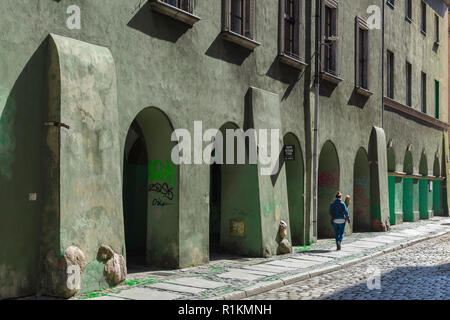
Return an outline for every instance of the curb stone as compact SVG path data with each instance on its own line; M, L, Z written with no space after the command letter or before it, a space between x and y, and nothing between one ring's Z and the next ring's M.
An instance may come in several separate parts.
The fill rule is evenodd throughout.
M239 291L225 296L223 296L215 300L237 300L252 296L299 282L311 278L322 275L326 273L333 272L380 256L400 250L425 241L440 237L449 233L450 233L450 230L408 241L402 244L397 245L369 255L351 260L338 265L327 266L306 274L300 274L292 276L292 275L273 282L267 283L269 284L256 285L243 291Z

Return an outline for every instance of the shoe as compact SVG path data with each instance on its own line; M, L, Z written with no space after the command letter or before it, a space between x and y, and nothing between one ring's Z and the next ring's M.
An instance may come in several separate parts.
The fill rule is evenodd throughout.
M339 243L337 243L337 251L340 251L341 249L341 244Z

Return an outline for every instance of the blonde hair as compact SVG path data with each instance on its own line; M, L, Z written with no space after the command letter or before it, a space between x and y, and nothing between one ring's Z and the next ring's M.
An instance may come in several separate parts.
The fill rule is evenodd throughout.
M345 202L346 206L349 207L351 198L350 195L347 195L344 202Z

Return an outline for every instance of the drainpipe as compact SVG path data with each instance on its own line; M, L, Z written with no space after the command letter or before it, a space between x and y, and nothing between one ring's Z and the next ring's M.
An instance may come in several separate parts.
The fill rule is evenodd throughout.
M321 32L320 28L321 24L321 0L316 0L315 9L315 30L316 34L315 49L316 58L315 63L315 77L314 81L315 95L314 120L313 154L313 235L317 240L318 232L318 227L317 223L318 219L318 139L319 117L319 102L320 82L320 78L321 38Z
M382 127L384 131L384 116L385 108L384 103L385 89L384 85L385 81L385 67L384 69L385 63L385 5L386 5L384 0L382 0L383 5L382 8L382 68L382 100Z

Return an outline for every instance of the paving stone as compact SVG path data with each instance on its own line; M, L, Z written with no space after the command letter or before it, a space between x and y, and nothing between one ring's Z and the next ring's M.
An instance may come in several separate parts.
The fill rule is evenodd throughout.
M448 267L450 247L450 233L442 236L421 242L406 248L370 259L338 270L332 266L327 270L323 267L323 273L311 278L307 278L284 287L250 297L246 300L346 300L450 300L450 283L447 272L443 268ZM378 267L382 272L381 286L383 290L369 290L366 283L367 277L367 271L369 267ZM319 267L316 271L321 271Z
M403 241L401 240L405 238L396 237L388 235L384 235L376 237L377 239L390 240L391 242L392 243L401 241Z
M138 287L140 288L135 288L124 290L121 292L110 296L119 297L135 300L172 300L177 299L183 297L182 295L173 293L165 292L148 288L142 288Z
M265 271L252 269L244 268L230 268L226 271L233 272L243 272L252 274L256 275L265 276L270 276L275 274L277 273L273 271L263 270Z
M220 274L217 275L218 277L228 279L233 279L250 281L254 281L260 278L264 277L265 276L257 275L249 273L240 270L238 271L233 271Z
M294 267L285 267L277 266L267 265L267 263L263 263L265 264L261 264L252 266L244 266L243 269L250 270L263 271L267 271L277 273L282 273L291 271L295 269Z
M149 288L153 288L178 292L185 293L198 294L206 290L204 289L203 289L191 287L180 285L168 283L156 283L158 284L153 284L148 286Z
M324 263L329 262L335 260L332 258L318 256L314 256L305 254L301 254L299 255L293 256L290 258L306 260L311 261L322 262Z
M87 299L87 300L91 301L92 300L120 300L124 301L128 299L126 299L113 296L101 296L103 297L99 297Z
M354 254L353 252L341 250L342 251L338 251L334 250L335 251L315 252L314 251L309 253L308 254L308 255L324 257L335 258L339 258L349 256Z
M207 280L201 278L195 277L196 278L191 277L188 277L184 278L168 279L167 282L170 283L181 285L189 286L198 288L209 289L213 289L228 286L228 284L226 283L219 282Z
M397 232L390 232L389 231L388 236L392 237L401 238L399 239L404 239L409 237L410 236L403 233L399 233L399 231L395 231Z
M349 247L348 245L352 244L350 243L348 244L343 244L341 248L342 251L348 251L356 253L359 253L365 250L364 248L356 247Z
M361 241L375 242L378 243L392 243L396 241L398 241L398 239L388 238L383 237L385 236L380 236L376 237L364 239L361 239Z
M279 266L290 266L295 267L299 269L309 268L310 267L317 264L316 262L289 258L288 259L278 260L272 261L267 264Z
M345 246L357 247L366 248L374 248L378 247L383 246L383 243L372 242L359 240L354 242L353 242Z

